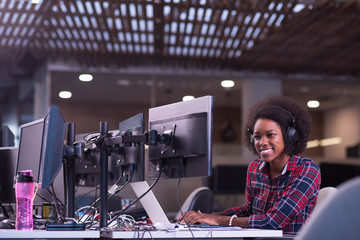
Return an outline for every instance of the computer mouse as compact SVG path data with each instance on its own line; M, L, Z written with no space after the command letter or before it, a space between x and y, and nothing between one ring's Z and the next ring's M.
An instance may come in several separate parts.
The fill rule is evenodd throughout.
M15 229L15 225L10 221L6 219L1 221L0 222L0 229Z

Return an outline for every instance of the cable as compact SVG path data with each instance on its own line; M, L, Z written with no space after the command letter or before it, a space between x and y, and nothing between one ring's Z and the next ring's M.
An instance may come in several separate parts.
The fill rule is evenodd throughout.
M178 208L180 212L180 216L184 215L183 214L181 206L179 201L179 197L180 185L183 175L183 157L181 157L180 164L180 171L178 183L177 187L176 196ZM176 221L177 223L177 218Z
M108 224L107 226L108 226L121 215L125 212L132 206L136 203L142 198L149 192L150 192L155 185L156 185L160 178L162 173L163 163L161 159L159 173L157 178L154 182L149 188L146 192L145 192L139 197L133 201L125 208L116 215L115 216Z
M108 199L109 199L113 196L119 192L127 185L131 182L135 171L135 168L132 166L135 164L131 164L131 168L130 177L128 181L124 183L121 187L117 188L114 193L112 193L109 197L108 195ZM124 173L117 181L113 186L117 185L117 183L121 181L121 180L124 175ZM122 172L125 173L125 171Z
M51 184L52 192L53 190L53 196L52 194L54 202L56 211L60 218L62 222L65 222L65 219L61 212L60 212L57 199L55 193L53 184Z
M107 199L109 199L113 196L118 193L127 185L131 182L135 169L133 166L131 168L132 170L130 174L130 176L129 180L120 187L115 190L115 192L108 196ZM125 171L124 170L122 175L113 186L116 186L117 183L121 181L122 177L125 175ZM91 208L96 211L98 210L99 206L95 208ZM101 199L99 198L95 201L97 202ZM109 192L111 190L108 190L108 194ZM86 211L85 215L87 213ZM91 207L94 205L90 206ZM110 217L111 219L111 214ZM86 218L85 221L87 220Z
M109 199L113 196L119 192L127 185L131 182L135 169L133 165L131 167L131 171L129 180L125 183L119 188L116 189L111 195L106 198ZM91 210L97 212L99 206L95 208L94 205L101 200L98 198L89 206L88 210L82 215L85 215L91 211ZM118 179L113 186L113 187L117 185L122 179L124 177L125 173L124 169L123 168L122 173L123 173ZM92 214L90 214L84 221L86 222L88 219ZM111 189L111 187L108 191L108 194ZM91 225L90 228L92 225L91 223Z
M184 217L183 215L182 208L179 201L179 197L180 185L183 175L185 160L185 158L183 157L181 157L180 162L180 171L178 183L177 187L177 191L176 195L178 207L180 212L180 216L183 216L182 219L186 216L187 213L186 212ZM191 234L193 239L195 238L195 237L191 229L190 225L185 222L185 226L187 227ZM177 219L176 220L177 222Z
M84 197L89 194L97 190L98 187L96 185L95 189L91 189L91 190L83 194L75 201L75 205Z
M55 193L52 193L48 188L47 190L52 197L54 198L54 195L56 199L59 204L60 204L62 208L66 209L66 206L60 199L56 197ZM45 199L45 201L49 203L50 204L52 203L50 202L49 201ZM37 195L39 196L38 192Z
M0 205L4 216L7 220L9 218L9 214L8 214L6 209L4 205L3 207L3 204L0 200Z

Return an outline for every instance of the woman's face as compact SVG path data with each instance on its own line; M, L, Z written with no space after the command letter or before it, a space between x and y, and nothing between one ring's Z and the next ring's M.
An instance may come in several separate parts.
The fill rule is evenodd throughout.
M260 156L262 160L266 162L270 162L283 156L284 150L284 142L282 133L281 128L277 122L267 119L259 119L255 122L254 129L254 145L257 152Z

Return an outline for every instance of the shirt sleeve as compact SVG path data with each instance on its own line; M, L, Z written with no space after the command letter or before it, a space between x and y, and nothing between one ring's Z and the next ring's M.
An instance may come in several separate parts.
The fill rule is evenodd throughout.
M292 221L300 212L304 210L310 199L314 197L314 193L319 190L320 180L320 171L318 167L315 163L307 163L293 170L290 174L295 174L290 179L284 193L277 203L264 214L251 215L249 218L249 225L254 228L269 229L281 229Z

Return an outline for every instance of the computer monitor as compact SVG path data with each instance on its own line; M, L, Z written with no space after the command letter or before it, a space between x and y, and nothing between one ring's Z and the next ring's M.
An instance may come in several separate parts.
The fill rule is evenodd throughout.
M98 147L88 139L93 139L99 136L99 133L89 133L87 134L77 134L75 137L75 142L85 142L85 155L84 159L77 159L75 162L75 184L79 186L95 186L100 184L99 176L100 166L100 156L99 151L95 150ZM111 185L116 182L120 175L120 169L116 165L118 154L110 153L108 160L108 184ZM119 131L117 130L112 130L108 132L113 135L117 135Z
M124 170L124 177L120 183L124 183L128 181L132 182L143 181L145 180L145 143L140 142L132 144L123 148L120 154L120 157L116 165ZM144 134L145 126L144 113L140 113L123 121L119 123L119 135L125 134L138 135Z
M212 184L211 188L215 194L241 194L245 193L246 181L247 175L247 171L248 165L216 165L213 170L212 180Z
M145 181L145 170L144 163L145 165L144 154L145 150L144 143L133 143L126 146L128 144L123 144L115 151L111 151L114 149L110 149L108 159L108 185L112 185L123 175L118 184L123 184L128 181L130 182L141 181ZM76 184L83 186L94 186L100 183L99 176L99 168L100 156L98 151L96 151L96 146L91 147L92 144L85 144L86 149L85 152L89 152L91 154L86 154L86 158L80 161L76 161L75 169L76 179ZM140 113L119 123L119 130L113 130L108 132L114 137L117 137L125 134L138 135L144 134L145 128L144 113ZM100 133L96 133L92 134L78 134L75 138L76 142L88 142L85 140L98 137Z
M212 126L213 96L206 96L192 100L166 105L149 109L149 129L157 131L159 135L169 136L169 138L164 140L165 144L158 144L155 146L149 146L148 179L156 179L159 171L160 163L162 163L162 179L167 178L198 177L204 177L211 176L212 166Z
M15 146L15 137L11 130L10 129L7 125L3 125L1 129L1 138L0 147L11 147Z
M18 152L18 148L16 147L0 147L0 202L4 204L5 203L14 203L16 202L15 197L15 191L13 187L13 180L17 157Z
M15 177L20 170L32 170L34 176L34 180L38 183L40 188L49 188L60 170L62 166L66 125L66 123L57 106L51 105L45 117L22 125L20 127L20 136L17 162L16 166Z

